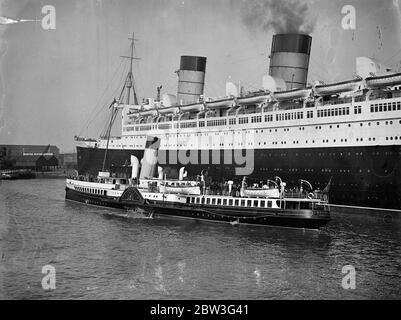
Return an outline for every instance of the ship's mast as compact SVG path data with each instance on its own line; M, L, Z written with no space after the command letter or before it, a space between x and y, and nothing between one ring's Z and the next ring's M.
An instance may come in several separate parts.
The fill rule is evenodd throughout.
M120 56L123 58L130 59L130 68L126 78L125 86L126 92L126 104L130 104L130 96L131 88L132 88L134 100L134 104L138 106L138 101L136 93L134 84L133 69L133 60L140 60L140 58L138 58L134 57L134 51L135 47L134 42L138 40L134 38L134 34L133 32L132 37L127 39L131 40L130 50L130 56Z
M102 168L102 172L106 171L105 170L105 167L107 155L109 144L111 132L112 127L117 115L118 111L118 110L115 106L116 102L115 98L110 107L112 109L110 121L106 132L107 140L106 148L103 161Z
M138 105L137 97L134 85L133 68L133 60L140 60L140 58L134 57L134 42L136 40L133 33L131 38L127 38L131 40L130 51L130 56L122 56L120 57L130 59L130 68L125 81L125 84L120 94L118 103L115 98L110 106L111 110L112 108L110 121L106 132L107 142L102 167L102 172L104 172L105 168L107 155L108 151L111 132L112 127L115 120L118 112L118 108L116 108L115 104L120 103L123 97L125 90L126 94L126 104L130 104L130 94L132 88L134 100L135 105Z

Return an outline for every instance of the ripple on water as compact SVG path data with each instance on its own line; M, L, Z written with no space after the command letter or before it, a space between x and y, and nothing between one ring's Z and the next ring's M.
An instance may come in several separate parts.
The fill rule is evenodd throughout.
M250 227L164 219L139 219L111 209L92 207L64 201L64 180L39 179L27 181L4 181L0 188L0 285L0 297L11 299L15 298L36 299L56 298L141 299L305 299L323 299L401 298L401 245L400 219L389 221L375 217L357 216L344 212L335 214L330 224L320 232L274 228ZM56 268L56 291L45 291L41 288L42 266L50 264ZM356 290L345 290L341 287L342 269L346 265L353 265L357 271Z

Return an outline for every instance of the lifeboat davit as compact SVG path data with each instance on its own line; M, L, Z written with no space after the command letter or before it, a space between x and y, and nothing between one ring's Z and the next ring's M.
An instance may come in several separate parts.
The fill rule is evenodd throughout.
M345 92L350 92L358 90L360 86L362 81L358 79L354 80L336 83L325 85L319 85L315 86L315 92L317 95L324 96L342 93Z
M303 99L308 98L311 94L313 89L309 88L304 88L306 89L297 89L284 91L280 91L274 92L274 96L278 101L282 100L286 100Z
M399 85L401 84L401 72L397 74L390 75L375 77L370 77L365 79L366 83L369 88L388 87Z

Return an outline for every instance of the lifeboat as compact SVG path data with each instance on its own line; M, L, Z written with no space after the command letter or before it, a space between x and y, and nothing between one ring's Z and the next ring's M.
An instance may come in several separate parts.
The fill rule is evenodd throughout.
M305 89L299 89L283 91L274 92L274 96L278 101L283 100L284 100L304 99L310 96L312 92L312 90L311 88L307 88Z
M401 84L401 72L397 74L389 75L376 77L372 77L366 78L366 83L369 88L388 87L399 85Z
M158 113L156 109L152 109L148 110L141 111L137 114L140 116L157 116Z
M168 181L164 182L161 182L159 188L159 193L177 194L198 195L202 194L201 193L201 189L199 185L196 181Z
M135 112L130 112L126 115L131 118L136 117L138 117L140 113L140 111L133 111Z
M233 103L234 99L232 98L224 98L226 99L222 99L211 101L207 101L206 104L208 108L220 108L231 107Z
M324 96L342 93L345 92L350 92L358 90L361 84L361 80L357 79L358 80L353 80L342 82L325 85L319 85L315 86L315 93L320 96Z
M271 98L270 94L266 94L264 91L262 94L258 94L241 97L238 97L237 100L238 104L246 105L249 104L258 104L263 103L267 101Z
M183 105L179 106L179 108L181 112L188 112L195 111L199 112L203 110L204 109L204 105L201 103L197 103L195 104Z
M177 106L173 106L175 107L170 107L158 108L157 110L159 114L163 115L177 113L179 112L179 110Z
M280 196L280 192L278 188L247 188L243 189L243 196L246 197L253 197L272 198L279 198Z

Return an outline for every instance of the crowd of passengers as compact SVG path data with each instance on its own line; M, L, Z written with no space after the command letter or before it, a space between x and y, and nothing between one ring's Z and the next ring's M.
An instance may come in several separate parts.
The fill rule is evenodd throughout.
M236 179L230 180L224 179L220 181L213 181L209 176L206 180L206 186L204 194L207 195L216 195L237 197L241 197L241 189L243 185L243 179ZM300 189L298 186L293 188L286 188L285 191L286 195L305 196L312 191L315 197L319 197L322 192L319 188L313 191L312 190ZM98 182L97 177L78 175L72 175L68 178L81 181L92 182ZM272 186L267 185L265 181L260 181L259 183L255 182L250 184L246 183L245 187L260 188L271 188ZM199 175L198 177L186 178L184 180L191 181L198 181L201 188L202 184ZM132 185L137 185L138 181L134 178L132 181ZM123 179L126 180L128 184L128 179Z

